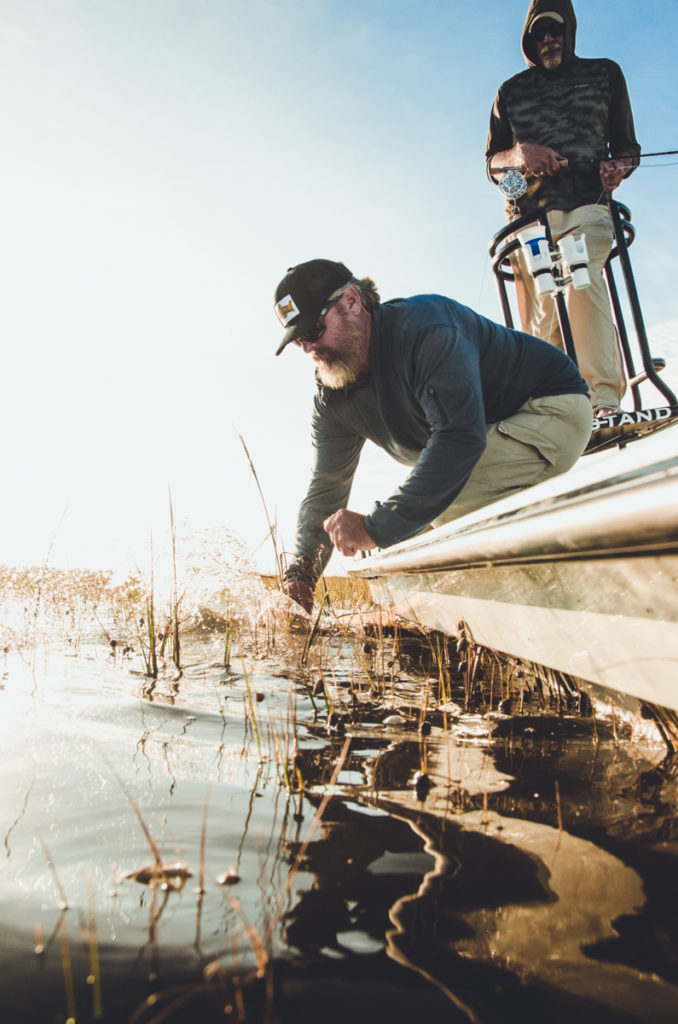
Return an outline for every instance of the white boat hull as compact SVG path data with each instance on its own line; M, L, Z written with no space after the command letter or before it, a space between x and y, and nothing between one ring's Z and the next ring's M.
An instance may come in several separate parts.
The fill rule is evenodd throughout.
M678 711L678 454L678 428L673 427L630 448L583 460L570 473L401 544L355 565L350 572L368 578L375 600L395 614L454 636L462 625L476 643L651 703Z

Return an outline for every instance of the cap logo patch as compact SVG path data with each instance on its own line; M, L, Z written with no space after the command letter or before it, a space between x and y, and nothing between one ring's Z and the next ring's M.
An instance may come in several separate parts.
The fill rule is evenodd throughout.
M299 310L291 295L292 294L288 294L277 303L275 309L277 315L283 327L287 327L290 321L299 314Z

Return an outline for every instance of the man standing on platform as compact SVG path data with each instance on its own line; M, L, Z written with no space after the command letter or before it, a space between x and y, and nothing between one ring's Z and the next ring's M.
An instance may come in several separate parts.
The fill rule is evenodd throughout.
M579 289L567 288L566 300L580 371L589 385L595 415L608 415L618 410L627 386L603 271L613 243L613 230L606 198L636 166L640 148L635 137L632 113L624 77L619 65L608 59L582 59L575 55L576 18L570 0L532 0L522 35L522 49L529 68L501 84L492 110L486 151L488 176L497 184L504 168L520 168L528 176L525 195L507 203L508 219L546 209L554 243L566 235L584 233L589 257L590 287ZM564 348L552 295L538 295L521 251L514 262L523 330Z

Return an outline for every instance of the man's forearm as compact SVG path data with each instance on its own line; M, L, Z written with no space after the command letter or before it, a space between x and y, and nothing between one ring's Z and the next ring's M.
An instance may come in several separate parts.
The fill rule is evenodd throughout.
M487 171L488 177L493 184L498 184L497 174L501 174L504 168L518 167L522 166L520 146L516 145L510 149L497 152L491 155L487 161Z
M511 149L500 151L491 155L488 162L488 172L492 180L496 181L494 176L504 168L518 167L536 176L552 176L567 165L568 161L560 152L548 146L530 142L515 144Z
M518 144L509 149L497 152L490 157L488 164L489 169L493 174L499 172L504 168L519 167L523 166L522 147Z
M287 572L287 576L303 579L315 584L327 565L332 553L332 542L321 524L329 512L318 512L314 510L307 512L302 507L298 518L295 551L294 556L290 562Z

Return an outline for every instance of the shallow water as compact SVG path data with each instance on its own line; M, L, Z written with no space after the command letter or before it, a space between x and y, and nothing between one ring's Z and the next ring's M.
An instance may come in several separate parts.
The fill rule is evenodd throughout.
M167 658L156 681L145 677L138 644L110 643L122 625L99 600L97 613L76 598L47 601L43 587L40 617L29 603L6 601L0 761L0 944L2 1021L269 1021L410 1020L419 1013L431 1021L676 1021L678 1003L678 854L675 774L657 737L609 717L580 717L527 701L520 714L465 710L463 683L441 695L436 678L402 665L384 645L369 653L329 617L304 658L310 629L268 609L266 621L232 642L230 669L224 667L224 622L215 614L208 627L187 629L181 646L181 675Z

